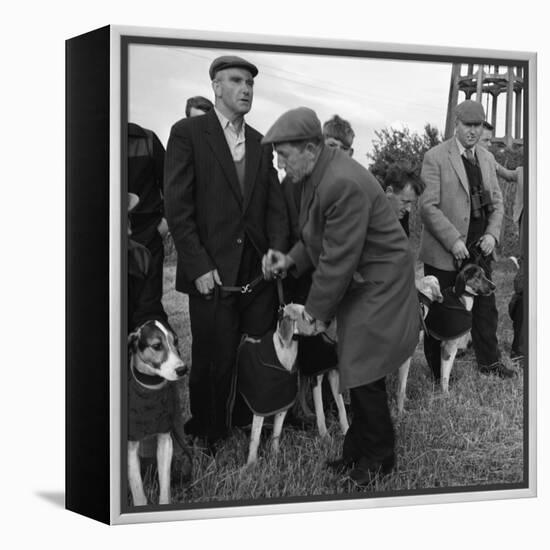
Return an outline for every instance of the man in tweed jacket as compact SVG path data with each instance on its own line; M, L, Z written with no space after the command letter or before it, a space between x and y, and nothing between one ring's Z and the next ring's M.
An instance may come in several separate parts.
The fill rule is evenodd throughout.
M453 285L457 274L458 265L474 259L473 254L479 254L479 263L485 269L487 276L491 278L491 258L500 235L504 209L502 195L497 179L495 159L491 153L477 145L482 132L482 123L486 116L481 104L468 99L457 106L455 136L428 151L424 157L421 176L427 187L420 199L420 210L423 227L419 259L424 262L424 274L438 277L442 290ZM495 295L476 297L473 305L472 341L479 369L483 374L496 374L502 377L512 377L514 372L501 363L497 337L498 316ZM424 346L426 358L436 379L440 377L440 342L426 334Z

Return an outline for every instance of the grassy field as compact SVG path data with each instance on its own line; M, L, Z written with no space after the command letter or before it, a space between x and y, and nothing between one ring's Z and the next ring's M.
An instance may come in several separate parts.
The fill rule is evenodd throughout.
M413 358L407 390L406 412L401 418L397 418L395 401L396 377L391 375L388 383L391 410L395 420L398 464L393 473L366 490L372 492L415 491L436 488L452 488L519 483L523 481L523 373L520 369L516 378L509 380L480 375L476 370L472 353L455 362L450 396L445 398L431 380L420 343ZM214 459L194 448L192 481L173 485L172 494L175 503L188 503L330 495L350 495L359 490L349 479L329 473L323 466L325 459L339 457L343 437L338 430L337 419L328 416L329 437L321 440L314 429L302 431L287 428L283 430L279 456L270 455L267 437L261 443L258 464L250 469L244 468L248 447L248 438L240 430L224 444ZM165 289L164 304L173 326L180 337L182 357L190 363L190 335L186 297L173 290L175 267L169 264L165 270ZM513 332L506 308L512 292L513 269L510 261L502 260L495 267L493 279L497 285L497 303L499 311L499 341L503 350L503 360L511 367L508 355ZM146 483L151 502L157 502L157 485L150 471ZM188 417L186 378L178 387L184 403L183 418Z

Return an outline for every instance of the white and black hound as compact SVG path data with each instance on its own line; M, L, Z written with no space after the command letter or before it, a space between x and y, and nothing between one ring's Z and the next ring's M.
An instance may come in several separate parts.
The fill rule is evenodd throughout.
M172 389L168 383L178 380L187 373L188 368L179 356L176 335L159 321L147 321L128 337L129 369L128 396L128 480L134 506L142 506L147 504L140 470L139 445L142 439L151 435L157 435L157 459L159 482L159 504L168 504L170 500L170 470L173 453L173 445L171 434L173 424L174 404Z
M288 410L295 402L298 390L298 373L296 367L298 343L293 337L298 331L298 326L303 325L302 330L307 330L303 316L303 305L289 304L282 308L276 330L269 332L260 339L244 337L239 347L237 361L237 387L253 414L253 418L247 465L256 463L261 432L265 417L274 415L274 421L271 448L274 453L278 452L283 423Z
M487 278L485 272L481 266L474 264L466 264L459 272L456 278L454 286L443 291L443 302L431 306L425 321L426 326L431 336L441 341L441 389L445 394L449 394L449 380L455 357L458 349L471 330L472 322L472 309L475 296L487 296L492 294L496 288L495 284Z

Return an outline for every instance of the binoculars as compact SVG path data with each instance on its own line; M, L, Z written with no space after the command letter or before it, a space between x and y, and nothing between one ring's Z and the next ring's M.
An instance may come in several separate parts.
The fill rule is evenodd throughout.
M471 193L472 216L474 219L478 219L482 216L482 212L484 209L485 215L490 215L495 209L492 203L491 194L488 190L482 189L477 189Z

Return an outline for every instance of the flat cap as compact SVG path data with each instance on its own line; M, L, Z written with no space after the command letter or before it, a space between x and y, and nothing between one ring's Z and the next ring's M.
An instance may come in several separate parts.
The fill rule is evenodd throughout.
M317 137L322 138L322 130L320 121L316 114L313 110L306 107L299 107L288 111L281 115L271 127L262 140L262 144L268 144L297 141Z
M457 119L464 123L482 123L485 119L485 113L482 105L478 102L470 100L466 100L457 105L456 110L456 115Z
M254 77L258 74L258 70L256 66L242 58L237 56L231 55L222 56L215 59L210 66L209 73L211 80L214 80L215 76L218 71L234 67L243 68L249 70L253 77Z

